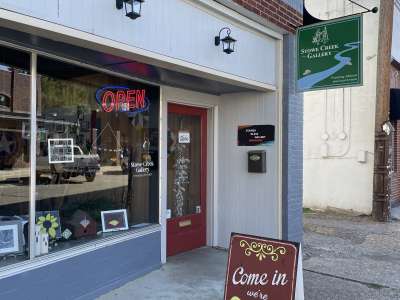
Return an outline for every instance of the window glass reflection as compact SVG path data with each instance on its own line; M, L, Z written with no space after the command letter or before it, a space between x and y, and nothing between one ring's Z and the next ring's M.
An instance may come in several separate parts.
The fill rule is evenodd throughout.
M37 249L41 255L75 246L92 240L142 228L158 221L158 148L159 92L157 88L104 74L95 71L40 57L38 61L38 96L37 123L38 128L37 147L37 192L36 231L41 242Z
M0 46L0 267L8 265L28 259L29 205L30 159L30 80L29 67L30 61L29 54Z

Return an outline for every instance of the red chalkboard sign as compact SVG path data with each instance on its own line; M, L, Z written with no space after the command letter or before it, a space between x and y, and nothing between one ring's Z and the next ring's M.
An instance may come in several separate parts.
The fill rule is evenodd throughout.
M225 286L225 300L246 300L250 299L273 300L294 300L295 296L297 267L299 252L299 244L296 243L233 233L231 237L228 264Z

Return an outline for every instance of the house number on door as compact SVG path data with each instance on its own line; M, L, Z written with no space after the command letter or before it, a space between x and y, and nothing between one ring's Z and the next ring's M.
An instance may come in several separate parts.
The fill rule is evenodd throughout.
M178 142L181 144L189 144L190 142L190 132L180 131L178 135Z

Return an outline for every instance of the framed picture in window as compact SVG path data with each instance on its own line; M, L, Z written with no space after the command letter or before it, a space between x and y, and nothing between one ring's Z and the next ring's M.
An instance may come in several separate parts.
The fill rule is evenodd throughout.
M126 209L124 209L119 210L101 211L102 228L103 232L111 232L116 231L127 230L128 228L127 212Z
M49 155L48 156L49 164L66 163L73 163L74 161L74 140L69 138L65 138L67 139L48 139L48 151Z
M4 221L0 222L0 256L4 256L8 254L15 254L23 252L23 241L22 222L15 220L17 221Z

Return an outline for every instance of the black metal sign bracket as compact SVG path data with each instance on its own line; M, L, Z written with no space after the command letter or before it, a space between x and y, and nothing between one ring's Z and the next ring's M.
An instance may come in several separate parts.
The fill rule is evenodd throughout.
M325 21L327 21L328 20L323 20L316 18L310 14L306 8L305 4L305 0L303 0L303 26L314 24ZM357 6L365 10L361 12L361 14L370 13L376 13L379 11L378 7L374 7L371 9L368 8L363 5L362 5L354 0L346 0ZM353 15L348 15L351 16Z

